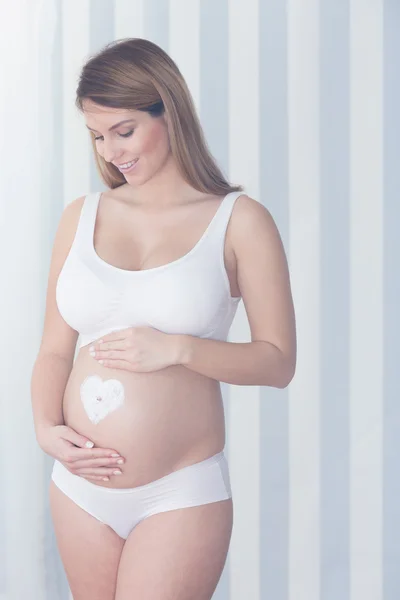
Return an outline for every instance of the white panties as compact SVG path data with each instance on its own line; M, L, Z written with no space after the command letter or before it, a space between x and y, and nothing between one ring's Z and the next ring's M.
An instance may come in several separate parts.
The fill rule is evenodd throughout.
M143 520L151 515L176 509L201 505L228 499L232 497L228 464L224 452L222 451L200 462L184 467L150 483L132 488L111 488L100 486L72 473L56 460L53 467L52 479L59 489L84 510L103 523L111 527L121 538L126 539L131 531Z

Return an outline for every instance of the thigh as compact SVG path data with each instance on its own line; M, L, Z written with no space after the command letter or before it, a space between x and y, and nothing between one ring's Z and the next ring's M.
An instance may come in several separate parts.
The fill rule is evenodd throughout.
M115 600L131 600L136 597L142 600L210 600L221 576L225 564L231 537L233 522L232 498L198 506L172 510L153 515L142 521L128 536L120 559Z
M125 540L121 538L109 527L101 522L78 506L69 498L51 481L49 490L50 506L57 544L74 600L86 600L90 598L98 600L114 600L118 565Z

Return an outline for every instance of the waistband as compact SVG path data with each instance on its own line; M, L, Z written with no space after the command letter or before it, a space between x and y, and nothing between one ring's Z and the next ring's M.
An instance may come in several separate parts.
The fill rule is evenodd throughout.
M152 487L158 484L162 485L164 481L169 481L188 471L192 473L205 469L219 463L224 463L224 470L228 469L227 459L223 450L199 462L187 465L162 477L143 485L127 488L112 488L98 485L86 479L72 473L60 462L55 459L51 477L56 482L59 477L68 477L74 479L78 477L82 485L104 492L121 493L130 493Z

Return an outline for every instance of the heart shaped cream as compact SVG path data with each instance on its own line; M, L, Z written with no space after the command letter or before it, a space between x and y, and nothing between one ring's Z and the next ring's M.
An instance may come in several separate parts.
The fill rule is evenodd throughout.
M85 378L80 387L80 395L85 410L90 420L95 424L99 423L103 419L109 414L119 408L124 402L124 388L121 382L115 379L109 379L104 381L97 375L92 375Z

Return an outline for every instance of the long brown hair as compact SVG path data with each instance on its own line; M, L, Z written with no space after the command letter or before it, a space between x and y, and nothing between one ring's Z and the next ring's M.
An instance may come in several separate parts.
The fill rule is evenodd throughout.
M208 147L196 111L191 94L183 77L175 63L164 50L150 40L139 38L125 38L108 43L101 51L91 57L82 68L76 94L76 106L83 113L83 100L88 99L103 106L121 109L146 111L154 117L158 117L165 112L172 155L185 181L200 192L218 195L224 195L232 191L243 191L243 185L230 185L219 168ZM113 164L106 161L98 154L93 132L89 132L100 177L111 190L126 183L125 177Z

